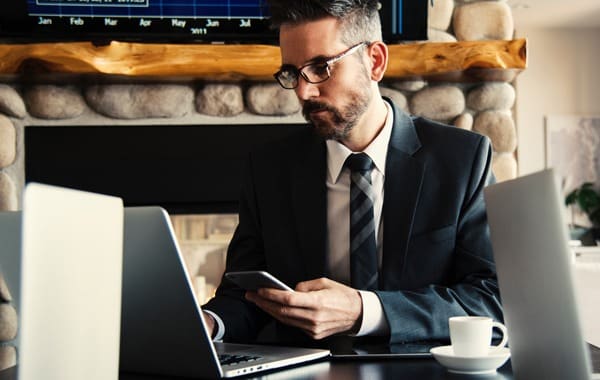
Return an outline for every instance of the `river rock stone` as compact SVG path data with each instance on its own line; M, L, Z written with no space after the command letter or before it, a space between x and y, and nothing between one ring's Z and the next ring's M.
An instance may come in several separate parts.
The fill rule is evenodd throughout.
M498 182L513 179L517 177L517 163L515 158L512 153L500 153L494 155L492 162L492 170Z
M200 113L212 116L229 117L240 114L244 109L244 103L242 90L240 85L234 84L208 84L198 91L196 98L196 110Z
M397 106L404 111L408 113L408 105L407 100L405 96L402 92L386 87L380 87L380 91L381 95L390 98L395 104Z
M429 28L428 31L428 41L433 42L455 42L457 41L456 37L451 34L444 31L437 30L435 29Z
M15 346L7 345L5 346L0 346L0 371L13 367L17 364L17 359L16 350Z
M397 81L389 83L389 85L393 88L403 91L411 92L415 92L420 90L427 86L427 82L423 80L407 80L403 81Z
M24 101L18 93L14 88L8 85L4 84L0 84L0 113L3 113L9 116L18 118L22 119L26 117L27 113Z
M460 115L451 123L458 128L467 130L471 130L473 126L473 116L469 113L464 113Z
M16 188L12 179L4 172L0 172L0 211L13 211L17 210L18 204Z
M428 1L428 27L440 30L445 31L449 28L454 8L454 0L435 0L434 2Z
M4 342L9 341L15 339L17 332L18 320L16 311L13 306L7 303L2 303L4 304L0 304L0 342Z
M512 153L516 149L517 141L515 126L514 122L511 116L508 112L498 111L485 111L477 114L474 121L473 130L490 138L494 151L500 153Z
M507 40L512 38L514 33L514 23L511 10L508 4L503 1L481 1L461 5L456 7L453 16L453 25L454 33L459 41L486 40Z
M443 122L447 122L453 119L462 113L465 108L465 100L463 92L457 87L449 85L441 85L428 87L416 93L412 98L410 102L410 109L413 114L425 117L431 119Z
M508 83L486 83L471 90L467 95L467 107L476 111L495 110L510 110L514 104L516 95L513 86Z
M10 119L5 116L0 114L0 169L7 167L13 163L15 159L16 155L16 131Z
M88 87L85 91L85 97L90 107L99 113L109 117L121 119L156 118L175 118L184 116L191 113L194 96L194 90L189 85L161 84L153 84L145 85L135 84L131 85L117 84L115 85L96 85Z
M4 277L2 273L0 273L0 303L4 302L8 302L12 301L12 297L9 290L7 285L4 279Z
M41 85L36 85L29 88L25 91L24 97L27 108L30 114L35 117L45 119L71 119L80 116L86 108L85 102L78 89L71 86Z
M474 68L469 71L469 77L475 81L484 82L512 82L516 77L522 70L520 69L498 69L480 68L476 69Z
M256 84L247 89L246 100L249 110L255 114L264 115L279 116L290 115L298 112L301 107L294 91L284 89L278 84Z

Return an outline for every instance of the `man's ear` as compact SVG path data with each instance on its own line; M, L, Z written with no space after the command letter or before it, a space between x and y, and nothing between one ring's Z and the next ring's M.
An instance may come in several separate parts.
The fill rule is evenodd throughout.
M378 82L382 80L385 72L387 68L388 60L388 50L387 45L380 41L375 41L370 44L368 48L368 57L370 61L371 67L371 79Z

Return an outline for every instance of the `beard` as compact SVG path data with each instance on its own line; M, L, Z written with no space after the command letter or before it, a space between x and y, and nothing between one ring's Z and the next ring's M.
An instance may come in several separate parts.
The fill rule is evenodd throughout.
M331 139L339 141L345 140L349 135L352 130L358 123L361 117L365 112L371 100L372 96L369 90L369 83L367 78L363 75L355 89L348 92L349 101L344 105L337 107L320 101L312 100L307 100L303 103L302 114L307 121L311 122L318 134L326 139ZM316 111L323 111L316 115L311 114Z

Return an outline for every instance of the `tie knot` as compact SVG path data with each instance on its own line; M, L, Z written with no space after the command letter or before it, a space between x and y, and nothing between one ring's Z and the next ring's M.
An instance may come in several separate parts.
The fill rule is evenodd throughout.
M357 154L352 154L348 156L345 162L345 166L349 168L353 172L365 172L370 171L373 167L373 162L371 158L365 153L359 153Z

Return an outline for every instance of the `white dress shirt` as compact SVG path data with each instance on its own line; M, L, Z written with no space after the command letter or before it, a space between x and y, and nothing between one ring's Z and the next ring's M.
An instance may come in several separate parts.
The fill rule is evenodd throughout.
M342 167L346 159L352 152L345 145L333 140L327 140L327 167L328 173L326 183L327 188L328 268L333 280L350 286L350 173L349 169ZM375 233L377 238L378 266L381 270L383 227L382 215L384 191L384 176L387 152L393 124L393 112L390 105L386 101L387 115L384 126L377 136L364 151L373 161L375 166L371 173L371 180L375 191L374 210ZM383 335L389 332L389 326L385 317L380 300L374 292L366 291L359 291L362 299L362 319L361 326L356 336L375 335ZM203 309L216 319L216 331L213 340L221 340L225 332L225 326L220 317L213 312Z
M350 170L344 167L345 160L353 152L340 142L333 140L327 140L327 163L328 173L326 182L327 190L328 262L329 272L334 280L350 286ZM381 270L382 245L383 237L383 221L382 217L386 157L393 124L393 112L390 105L385 101L388 111L384 126L377 136L364 151L373 161L375 166L371 173L371 180L375 195L374 208L375 235L377 239L378 266ZM363 315L362 324L356 336L371 335L383 335L389 331L389 327L384 315L381 303L374 292L360 291L363 303Z

